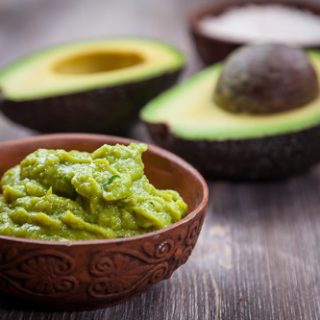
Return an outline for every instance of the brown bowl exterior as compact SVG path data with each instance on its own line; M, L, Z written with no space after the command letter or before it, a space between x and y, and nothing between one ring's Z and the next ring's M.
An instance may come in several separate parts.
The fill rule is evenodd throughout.
M0 291L34 302L43 307L55 309L88 309L112 305L123 301L135 294L164 279L168 279L176 269L187 261L195 245L204 220L208 197L207 185L199 173L183 160L172 154L154 146L150 146L144 157L145 170L150 181L160 188L172 188L178 191L189 205L189 213L184 219L162 230L131 238L105 240L64 242L32 240L0 236ZM0 173L19 162L24 156L40 147L72 149L91 151L105 143L111 144L120 143L127 144L134 141L128 139L99 135L73 134L56 134L0 143L1 164Z
M198 10L191 14L189 21L189 27L191 36L196 50L203 63L207 65L210 65L220 61L227 57L232 51L241 46L247 44L244 42L230 40L206 35L199 29L199 21L206 16L217 16L232 7L250 4L279 4L297 7L306 10L310 11L320 16L320 3L314 0L235 0L228 1L220 0ZM306 43L302 48L309 49L320 49L320 39L318 43Z

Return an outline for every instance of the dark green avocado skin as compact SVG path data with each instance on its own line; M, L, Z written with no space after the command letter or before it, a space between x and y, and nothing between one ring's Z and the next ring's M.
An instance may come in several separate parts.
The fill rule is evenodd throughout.
M6 117L14 122L41 132L85 132L115 134L122 134L126 132L136 120L139 110L150 100L174 84L182 70L182 69L165 73L159 76L139 81L107 88L97 89L79 93L18 102L7 100L0 101L0 109Z
M200 140L188 140L180 138L172 134L167 126L163 124L159 124L145 123L150 135L157 144L179 155L191 163L202 173L208 178L216 179L237 180L245 181L254 180L272 180L286 178L293 175L302 173L320 161L320 149L319 145L320 137L320 125L297 132L268 137L233 140L218 141Z

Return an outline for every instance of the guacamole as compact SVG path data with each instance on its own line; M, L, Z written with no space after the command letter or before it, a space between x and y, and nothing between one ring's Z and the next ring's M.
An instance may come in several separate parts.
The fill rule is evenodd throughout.
M158 190L150 183L144 173L144 167L141 155L148 149L146 144L130 144L129 146L119 145L103 145L92 153L75 151L39 149L29 155L18 165L8 170L1 179L2 191L0 198L0 235L49 240L77 240L113 238L134 236L159 229L179 220L186 214L187 205L176 191L170 190Z

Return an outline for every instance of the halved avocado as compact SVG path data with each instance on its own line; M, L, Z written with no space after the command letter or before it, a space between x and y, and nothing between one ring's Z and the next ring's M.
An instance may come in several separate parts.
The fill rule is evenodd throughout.
M192 163L201 171L209 177L240 180L257 180L283 178L296 173L302 172L320 160L320 100L319 95L311 101L300 107L280 112L262 114L256 113L233 113L217 105L213 97L213 93L222 72L222 64L217 64L202 71L185 82L168 91L152 101L141 111L141 118L146 124L150 134L156 143L179 154ZM308 54L311 63L318 76L320 72L320 54L315 51Z
M125 131L135 119L139 109L152 98L174 84L185 63L182 53L170 46L156 40L137 38L117 38L66 44L41 51L22 59L0 71L0 106L3 113L13 121L28 127L44 132L67 131L79 131L117 133Z

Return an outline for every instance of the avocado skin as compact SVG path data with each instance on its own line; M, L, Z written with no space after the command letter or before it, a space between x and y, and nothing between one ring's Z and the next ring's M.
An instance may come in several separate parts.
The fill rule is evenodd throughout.
M127 132L135 121L139 111L148 101L175 84L183 68L171 72L167 72L152 78L111 87L95 89L72 94L51 97L24 101L13 101L4 99L0 101L0 109L5 116L14 122L35 130L48 133L55 132L85 132L115 134L122 134Z
M244 181L257 180L269 180L282 179L294 175L302 173L320 161L320 150L319 146L320 136L320 125L293 133L283 134L275 136L234 140L215 141L205 140L189 140L178 137L171 133L167 125L163 124L155 124L145 122L150 135L157 144L179 155L191 163L208 178Z

